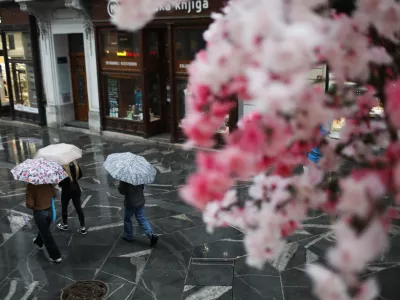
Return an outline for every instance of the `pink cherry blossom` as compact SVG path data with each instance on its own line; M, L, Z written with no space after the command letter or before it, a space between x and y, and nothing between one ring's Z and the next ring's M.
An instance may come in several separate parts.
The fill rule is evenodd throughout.
M328 0L231 0L220 12L211 14L212 23L203 35L207 46L198 53L188 68L189 80L186 96L186 115L181 126L188 139L186 146L202 148L197 155L197 171L188 177L180 195L184 201L203 211L203 219L210 231L217 227L233 226L243 231L248 264L260 269L267 260L275 259L286 246L285 239L299 229L309 210L321 210L338 218L332 229L337 240L328 251L326 268L320 265L307 266L307 271L313 280L315 294L323 300L371 300L376 298L379 290L374 278L360 278L361 272L388 248L387 235L397 211L381 200L391 196L400 205L400 145L398 133L400 126L400 80L392 65L394 52L388 42L399 45L400 3L394 0L358 0L356 9L351 15L330 13ZM123 29L137 30L150 21L160 7L172 7L178 2L163 0L122 0L113 21ZM207 150L215 146L215 135L232 109L242 106L241 101L255 109L240 120L237 127L224 137L224 146L217 150ZM331 74L329 83L334 82L336 90L327 95L323 87L314 85L310 73L314 66L328 65ZM328 131L332 120L345 118L346 122L340 133L340 139L334 140L319 131L322 124ZM244 180L249 182L248 199L241 199L234 190ZM317 164L308 162L307 153L316 146L323 156ZM371 120L371 109L377 105L378 96L385 113L376 114ZM300 165L309 165L306 174L294 175L293 169ZM361 93L352 85L348 81L354 81L364 87ZM344 173L343 163L350 163L356 167Z
M345 283L340 276L327 269L320 265L309 265L307 268L307 272L314 281L314 293L322 299L327 300L351 300L347 293L347 287Z
M400 78L396 81L391 82L386 86L387 102L387 108L389 113L389 117L392 123L396 128L400 129Z

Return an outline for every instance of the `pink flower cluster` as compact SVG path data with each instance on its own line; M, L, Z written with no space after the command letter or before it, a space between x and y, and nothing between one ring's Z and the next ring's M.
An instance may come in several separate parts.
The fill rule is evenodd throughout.
M250 265L261 268L266 261L275 258L284 247L286 238L300 229L309 209L321 210L337 218L332 227L338 242L327 253L328 266L316 265L308 267L308 272L315 282L314 294L325 300L371 300L377 297L379 289L374 279L359 280L358 274L388 247L387 235L395 212L382 200L392 196L400 204L400 145L397 132L400 128L400 79L379 78L379 70L391 65L393 60L384 47L376 42L376 37L398 44L400 24L400 4L394 0L357 0L357 9L350 15L330 14L328 0L231 0L222 12L211 15L214 21L204 35L208 47L199 52L189 68L190 77L186 102L187 114L183 124L188 146L201 148L197 156L197 172L191 175L181 193L183 200L204 211L204 221L211 232L215 227L234 226L245 232L245 246L249 254L247 260ZM165 0L122 1L115 21L124 29L136 29L142 26L155 14L157 7L167 5ZM225 138L225 146L217 151L211 149L215 144L215 133L239 100L256 108L240 120L236 129ZM337 87L334 95L329 95L308 80L311 68L324 64L329 65ZM346 122L339 141L321 135L319 127L345 116ZM324 157L317 165L309 165L306 174L293 175L294 166L308 165L307 152L318 146ZM236 183L251 182L248 199L238 199L235 190ZM385 115L371 120L370 109L377 104L377 97L385 106ZM356 97L346 81L354 81L368 88L364 94ZM348 161L357 166L348 174L341 174L340 165ZM383 155L377 155L376 150L387 149ZM349 295L349 289L357 292Z

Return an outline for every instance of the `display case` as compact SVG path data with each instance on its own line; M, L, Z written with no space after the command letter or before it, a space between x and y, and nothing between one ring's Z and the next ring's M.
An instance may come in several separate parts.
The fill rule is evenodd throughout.
M21 10L18 4L14 2L8 2L0 7L0 34L1 38L0 63L0 83L1 115L10 115L13 120L25 121L35 123L42 125L46 125L46 117L44 95L43 88L38 36L39 32L36 18L26 12ZM4 111L3 107L7 107L7 112Z

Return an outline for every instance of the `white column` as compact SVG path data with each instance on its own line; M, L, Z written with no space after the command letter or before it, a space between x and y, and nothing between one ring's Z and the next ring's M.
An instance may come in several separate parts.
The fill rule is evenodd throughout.
M96 47L95 38L93 30L87 30L84 34L85 65L86 69L86 76L88 97L89 107L89 127L92 132L99 133L101 129L100 102L99 91L98 79L97 74L98 74L96 54Z
M59 118L58 117L59 113L58 92L58 88L56 78L56 61L54 49L53 35L51 30L51 26L48 26L46 32L41 32L40 39L40 50L42 73L43 83L46 100L46 109L47 125L50 127L56 127L60 126Z

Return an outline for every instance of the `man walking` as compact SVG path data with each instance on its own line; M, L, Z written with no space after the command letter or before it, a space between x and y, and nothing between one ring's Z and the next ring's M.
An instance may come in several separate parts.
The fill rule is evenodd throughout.
M118 189L121 194L125 196L124 204L125 208L124 225L124 233L123 238L125 241L132 242L133 240L132 223L132 218L134 214L137 220L139 225L144 231L147 236L150 240L150 245L153 246L158 242L158 236L153 233L151 226L144 213L145 198L144 195L144 185L134 185L121 181L119 184Z

